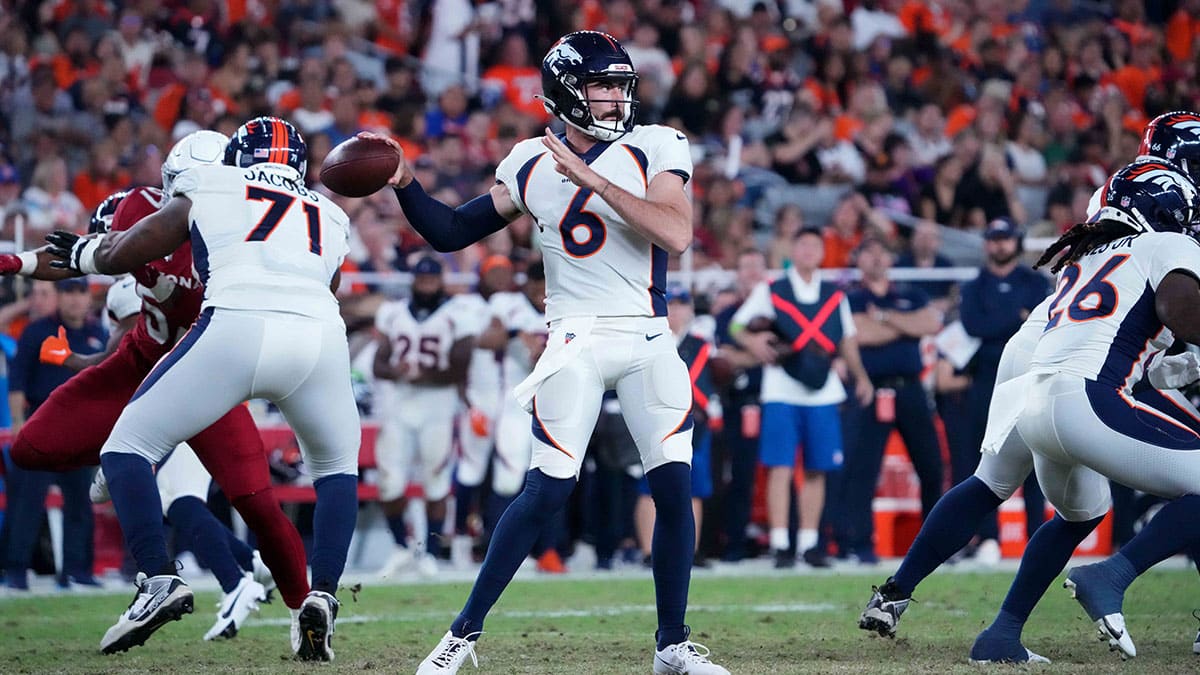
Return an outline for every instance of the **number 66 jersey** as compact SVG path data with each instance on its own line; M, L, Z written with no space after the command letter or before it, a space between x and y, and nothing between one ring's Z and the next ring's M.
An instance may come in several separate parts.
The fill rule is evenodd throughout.
M244 168L218 165L192 167L178 174L171 191L192 199L190 230L194 268L205 287L204 307L283 312L332 321L340 321L338 304L329 286L348 252L349 224L346 214L329 199L306 188L298 171L283 164L257 164Z
M1071 373L1125 390L1141 379L1148 357L1174 343L1174 337L1158 318L1155 305L1155 290L1167 274L1176 271L1195 276L1200 270L1200 243L1191 237L1180 233L1150 232L1117 239L1085 255L1077 262L1062 270L1048 312L1046 328L1037 345L1031 364L1033 373Z
M577 186L556 171L554 158L539 137L519 142L497 168L497 181L505 185L518 209L532 216L540 232L540 244L544 257L547 287L546 312L549 322L568 316L666 316L665 290L668 253L630 227L605 201L591 190ZM667 126L638 126L615 142L598 142L580 156L598 174L637 197L644 198L651 181L661 172L677 173L685 182L691 177L692 165L689 145L684 135Z

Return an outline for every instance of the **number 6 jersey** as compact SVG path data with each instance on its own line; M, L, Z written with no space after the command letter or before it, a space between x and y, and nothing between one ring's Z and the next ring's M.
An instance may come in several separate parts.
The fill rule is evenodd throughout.
M665 286L668 253L635 231L599 196L574 184L556 170L554 158L539 137L519 142L497 168L497 181L505 185L518 208L532 216L539 229L547 282L546 314L549 321L568 316L666 316ZM663 125L638 126L614 142L598 142L580 157L606 180L640 198L645 198L649 183L661 172L673 172L686 182L693 171L689 145L683 134Z
M328 287L348 252L349 222L344 212L327 198L306 188L296 170L283 164L258 164L244 168L225 166L197 166L181 172L173 184L173 194L191 198L190 224L193 264L205 288L204 307L285 312L340 322L338 303Z
M1200 271L1200 243L1191 237L1180 233L1153 232L1119 238L1094 250L1062 270L1046 318L1046 328L1038 342L1031 365L1032 373L1070 373L1125 389L1140 380L1148 357L1172 344L1175 338L1158 318L1155 303L1155 290L1167 274L1177 271L1194 276Z

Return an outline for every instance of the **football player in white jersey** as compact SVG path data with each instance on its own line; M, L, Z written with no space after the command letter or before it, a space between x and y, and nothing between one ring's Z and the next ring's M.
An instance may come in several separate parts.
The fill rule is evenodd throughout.
M451 563L458 568L466 568L472 561L472 543L468 523L479 496L479 490L490 465L497 426L503 403L502 366L503 351L508 341L507 332L499 318L491 315L489 324L478 336L467 373L464 396L467 408L457 419L457 441L460 452L455 472L455 512L454 535L451 544ZM492 254L480 262L478 290L470 296L487 305L487 314L494 314L491 305L496 298L511 294L514 274L512 262L504 255ZM483 516L485 532L489 533L508 503L498 504L493 500L487 504L479 504L479 511Z
M992 450L984 453L975 475L949 491L931 513L895 575L875 590L860 619L859 627L892 637L916 586L969 540L977 522L1011 496L1034 468L1032 451L1021 437L997 416L999 405L1012 397L998 396L989 417L986 439ZM1079 543L1093 530L1099 519L1079 518L1082 514L1060 514L1043 525L1027 544L1027 555L996 622L978 637L972 649L972 660L1018 662L1043 659L1020 645L1022 623ZM1158 350L1156 356L1147 366L1147 379L1154 388L1140 388L1132 395L1144 401L1172 400L1166 408L1179 411L1175 418L1186 424L1197 424L1194 407L1175 389L1197 379L1197 359L1190 353L1164 357ZM1141 155L1173 156L1187 166L1200 167L1200 132L1172 127L1172 121L1179 117L1194 118L1191 114L1173 113L1156 118L1147 127ZM1053 294L1033 310L1017 334L1006 345L999 370L998 387L1028 371L1033 352L1048 319ZM1100 210L1101 188L1089 208L1089 217ZM1122 194L1108 200L1110 207L1120 208ZM1133 186L1118 184L1122 191Z
M1047 249L1038 264L1054 263L1051 271L1061 273L1044 332L1036 347L1024 388L1028 393L1015 427L1034 451L1035 470L1046 497L1061 511L1103 513L1108 504L1108 478L1141 491L1171 499L1137 538L1106 562L1073 569L1066 582L1111 646L1130 656L1137 654L1122 617L1123 592L1134 578L1159 561L1196 543L1200 530L1200 431L1178 420L1171 401L1160 404L1133 399L1130 388L1142 378L1148 353L1177 339L1200 345L1200 279L1200 245L1195 238L1200 225L1200 191L1176 166L1155 159L1129 164L1110 179L1098 214L1087 223L1074 227Z
M530 376L515 389L516 398L533 413L534 450L524 489L502 517L466 607L418 671L422 673L453 673L472 652L485 618L545 525L572 492L605 390L615 389L642 457L658 513L653 539L658 627L653 669L657 673L727 673L690 640L685 618L694 536L690 499L691 395L687 370L674 348L666 322L665 279L668 255L682 253L692 242L692 205L684 188L693 168L687 138L672 127L635 125L637 75L628 54L612 36L592 30L564 35L542 60L543 101L548 112L566 124L565 133L520 141L497 168L497 183L488 193L454 209L428 196L403 160L391 180L407 218L438 250L460 250L527 212L537 222L547 277L548 347Z
M223 166L189 167L174 178L167 205L127 230L87 239L61 230L46 237L66 268L88 274L118 274L167 255L191 238L194 265L205 287L203 310L192 328L146 378L123 412L101 452L101 461L128 546L144 576L134 601L110 631L138 645L163 624L193 610L192 592L170 564L161 527L161 505L151 468L173 448L249 398L265 398L277 404L296 433L317 490L311 591L293 615L293 642L301 659L333 659L331 641L337 608L336 592L357 514L357 467L361 430L352 390L345 328L333 293L339 282L338 270L348 250L349 224L345 213L333 203L303 186L307 150L302 138L287 121L261 116L240 127L227 147Z
M453 437L456 414L461 407L460 398L475 341L487 316L486 306L477 295L447 296L443 284L441 263L431 256L421 257L411 269L414 278L410 300L385 303L376 314L376 328L381 335L372 370L380 387L383 424L377 446L380 500L397 547L379 574L388 577L415 564L424 575L437 572L433 556L437 540L441 537L454 468ZM410 549L404 519L407 503L405 491L411 481L423 487L429 535Z

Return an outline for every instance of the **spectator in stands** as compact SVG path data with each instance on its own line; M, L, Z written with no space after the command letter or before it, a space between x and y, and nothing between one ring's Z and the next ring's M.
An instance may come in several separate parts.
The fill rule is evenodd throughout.
M12 164L0 163L0 223L5 223L8 214L21 208L19 200L21 190L20 179L16 169ZM6 229L3 233L3 238L11 239L13 234Z
M789 258L794 238L804 226L803 211L797 203L786 203L776 211L773 234L767 248L767 266L771 269L785 269L789 264Z
M436 107L428 112L425 119L425 131L428 138L437 140L447 135L460 133L468 120L468 106L469 102L466 91L461 85L456 84L447 87L438 95Z
M851 254L867 236L886 239L892 234L893 224L878 210L872 207L861 193L851 191L844 194L833 211L831 222L823 231L823 246L824 256L821 262L821 268L843 268L851 266Z
M886 445L893 429L898 430L921 483L922 514L928 514L942 493L943 471L941 452L927 396L921 381L923 367L919 340L941 330L941 313L932 307L926 294L910 286L890 282L888 277L894 254L879 239L867 239L855 253L862 280L847 293L864 367L874 388L874 400L864 406L849 400L844 411L846 456L841 478L839 547L864 562L876 563L872 503Z
M926 103L920 107L907 138L913 151L913 162L915 167L931 167L943 157L950 153L952 146L944 134L945 120L942 110L935 103Z
M933 180L922 188L919 200L919 212L920 217L942 225L954 226L957 187L962 178L963 170L961 161L955 154L946 154L935 161Z
M939 225L929 220L920 220L913 226L908 251L899 255L896 261L896 267L932 270L951 268L953 264L949 259L940 254L941 240L941 229ZM956 284L949 280L940 280L926 281L915 281L911 285L925 294L929 299L932 306L943 313L949 311L953 302L952 295Z
M828 118L820 117L805 103L797 103L792 109L785 123L780 130L764 141L771 154L771 169L792 184L816 184L821 177L822 165L817 152L826 141L832 140L833 124Z
M91 147L91 158L88 169L76 175L73 185L73 193L80 201L84 210L90 213L109 195L130 186L130 174L118 166L118 154L115 144L110 140L105 139L98 142Z
M6 582L11 589L28 590L27 572L41 527L47 488L53 483L59 486L63 494L63 558L57 585L67 589L71 584L98 585L93 575L93 515L88 493L94 469L90 467L62 473L28 471L12 465L7 471L8 509L5 515L11 522L5 557ZM55 282L53 286L57 292L57 311L30 323L22 332L12 366L9 383L9 403L14 434L54 389L68 380L74 372L68 368L40 363L39 358L43 341L54 336L65 337L74 353L86 355L103 351L108 335L99 324L88 316L91 300L86 279L79 278ZM51 282L36 281L35 285L49 286Z
M969 229L982 230L984 226L998 218L1009 218L1015 222L1022 222L1024 218L1024 209L1017 198L1015 178L1006 163L1005 156L1001 150L988 146L982 150L978 164L966 172L957 187L955 195L956 217L957 225Z
M26 242L40 241L42 236L55 229L78 230L86 221L87 213L79 199L68 190L68 170L65 160L59 157L46 157L38 161L34 169L30 186L22 195L22 206L27 215L29 229L26 233Z
M825 252L821 231L806 227L793 239L792 265L783 278L769 284L760 283L733 317L731 332L739 344L765 365L762 389L761 461L768 467L767 501L770 545L777 568L793 567L798 553L812 566L823 567L829 564L824 552L817 548L818 529L825 500L826 474L841 469L843 448L838 406L847 398L843 384L831 367L834 356L842 356L855 381L855 395L863 406L870 402L874 392L860 359L850 309L843 293L830 283L821 280L817 270ZM805 471L800 499L800 526L798 542L793 543L788 531L789 509L794 493L793 476L797 453L802 447Z
M729 480L723 498L725 548L722 557L725 562L738 562L746 556L746 541L756 469L758 465L761 419L760 396L763 369L753 355L740 346L732 333L732 319L755 287L764 281L768 269L766 259L760 250L748 247L738 255L733 290L735 302L715 314L716 343L720 353L734 368L734 378L730 383L716 382L722 388L720 396L724 409L724 425L719 437L721 446L727 459Z
M1021 263L1022 231L1010 218L999 218L989 223L984 235L985 264L976 279L962 286L960 312L962 324L968 334L982 341L965 372L970 378L964 431L959 442L951 442L952 484L956 484L972 475L977 467L992 393L1003 347L1033 310L1052 290L1047 278ZM983 544L980 553L988 561L999 559L997 522L993 517L982 525L978 537ZM1038 494L1036 480L1025 483L1026 499Z
M668 97L662 116L666 124L683 130L693 137L701 137L708 132L720 108L720 101L714 94L715 85L706 64L701 61L692 61L685 65Z

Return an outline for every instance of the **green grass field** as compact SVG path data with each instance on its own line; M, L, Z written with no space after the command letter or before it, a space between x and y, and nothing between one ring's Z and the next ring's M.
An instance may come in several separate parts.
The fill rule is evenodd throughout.
M335 644L338 660L330 665L292 663L287 642L287 612L279 601L267 606L232 642L204 643L200 638L211 624L216 592L197 593L197 613L162 629L146 646L110 658L98 654L97 641L129 599L124 595L84 595L32 598L0 598L0 619L6 644L0 659L1 673L254 672L411 672L437 641L468 591L467 583L365 587L354 602L345 591ZM920 590L895 640L874 638L856 628L855 620L878 574L735 577L698 576L693 583L689 619L695 640L711 647L714 658L735 673L980 672L965 661L975 634L989 622L1012 576L1006 573L952 573L935 575ZM530 580L515 583L498 605L479 644L480 668L480 674L537 673L649 673L654 622L652 585L648 578ZM1155 570L1135 584L1124 608L1140 657L1124 664L1097 640L1084 614L1056 583L1026 629L1025 645L1055 661L1037 670L1070 673L1175 673L1200 670L1200 658L1190 653L1197 624L1189 614L1200 602L1195 572Z

